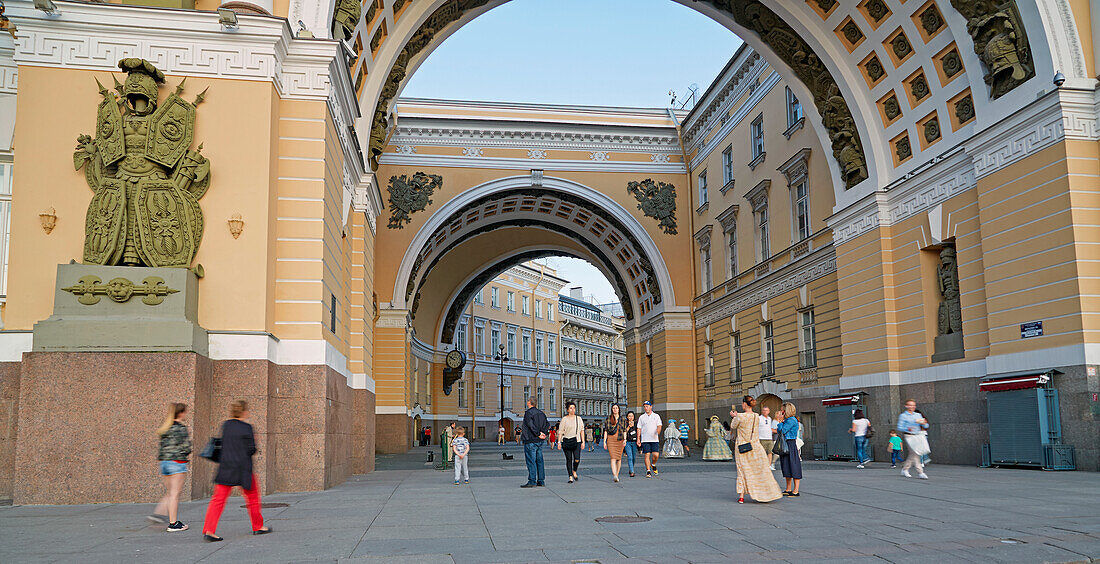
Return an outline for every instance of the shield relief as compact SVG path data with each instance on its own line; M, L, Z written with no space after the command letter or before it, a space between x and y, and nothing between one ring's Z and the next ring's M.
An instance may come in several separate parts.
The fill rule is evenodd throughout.
M195 119L195 106L172 93L158 108L149 121L146 148L146 158L168 168L174 168L192 142Z
M95 136L95 144L105 166L111 165L121 159L125 153L122 118L117 101L111 96L105 96L101 102L98 109Z
M84 261L91 264L116 265L122 254L125 236L126 200L124 184L116 179L104 179L90 202L86 215L86 234L84 248Z
M160 267L188 267L197 249L193 229L192 207L175 185L169 180L146 179L139 183L135 204L135 222L138 232L139 251L143 259L149 266Z

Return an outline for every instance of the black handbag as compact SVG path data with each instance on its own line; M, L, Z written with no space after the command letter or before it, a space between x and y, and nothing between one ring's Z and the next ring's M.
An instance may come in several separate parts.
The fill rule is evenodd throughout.
M782 456L788 454L789 450L786 440L780 432L779 437L774 442L772 449L772 454L778 455Z
M220 458L222 449L222 439L219 437L211 437L200 453L200 457L204 458L216 463L220 462Z
M748 442L737 445L738 453L746 453L752 450L752 442ZM757 426L758 420L754 414L754 424L750 436L757 436Z

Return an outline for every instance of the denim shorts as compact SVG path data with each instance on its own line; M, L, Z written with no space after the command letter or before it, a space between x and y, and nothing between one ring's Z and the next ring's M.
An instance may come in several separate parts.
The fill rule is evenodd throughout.
M160 473L164 476L168 476L188 472L188 463L184 462L179 462L171 460L160 461Z

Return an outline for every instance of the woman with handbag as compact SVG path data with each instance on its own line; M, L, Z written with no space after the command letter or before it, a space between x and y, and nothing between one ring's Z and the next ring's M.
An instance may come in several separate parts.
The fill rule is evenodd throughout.
M786 490L782 491L782 495L792 497L798 497L802 472L800 454L800 448L798 444L800 429L800 424L796 416L796 408L791 402L784 402L776 416L779 421L777 429L778 435L773 452L779 455L782 473L786 481Z
M573 483L579 478L577 473L580 460L579 455L585 445L585 425L583 419L576 414L576 404L570 400L566 405L567 415L559 422L558 445L565 457L568 478L568 483Z
M753 396L745 395L742 404L742 412L738 413L735 408L731 409L731 431L734 437L735 449L735 461L737 472L736 490L739 495L738 503L744 503L744 497L747 492L756 502L768 502L780 498L781 494L778 485L768 469L769 454L765 453L759 441L759 417L752 409L756 402Z
M612 404L610 414L606 419L603 426L604 432L604 442L603 446L609 453L611 469L614 482L619 482L618 475L621 469L622 458L624 450L624 443L626 423L620 415L620 408L618 404Z
M160 472L166 487L166 493L148 518L155 523L167 523L167 532L180 532L188 529L187 525L178 520L178 507L179 497L188 468L188 460L191 454L192 446L187 427L183 422L187 412L186 403L170 403L167 418L156 432L159 437L158 459Z
M221 429L220 453L216 454L219 465L214 481L214 491L208 507L203 530L205 542L216 542L224 540L215 534L218 522L228 497L235 486L240 487L246 503L252 526L252 534L259 535L270 533L272 529L264 525L260 509L259 483L253 471L253 457L257 451L252 426L245 421L249 417L248 403L240 399L232 403L230 409L230 419L224 422Z

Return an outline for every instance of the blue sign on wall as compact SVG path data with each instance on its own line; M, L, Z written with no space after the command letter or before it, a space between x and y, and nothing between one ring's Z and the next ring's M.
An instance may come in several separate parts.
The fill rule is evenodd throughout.
M1042 321L1035 321L1020 324L1021 338L1029 338L1043 335Z

